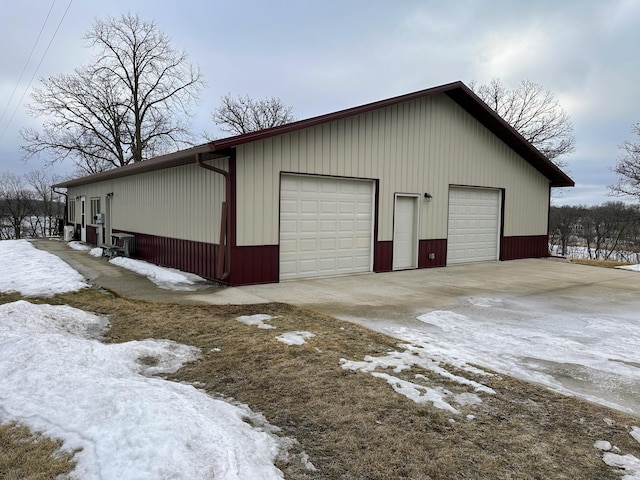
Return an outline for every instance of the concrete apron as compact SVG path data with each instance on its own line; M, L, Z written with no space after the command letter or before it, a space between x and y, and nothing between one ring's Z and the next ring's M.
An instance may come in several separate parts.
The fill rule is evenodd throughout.
M640 416L640 358L630 361L640 344L640 336L629 337L629 331L640 332L640 325L634 312L640 311L640 272L579 265L552 259L527 259L514 261L470 264L441 268L291 281L275 284L237 287L199 295L201 301L214 304L237 303L283 302L319 311L407 341L416 338L426 344L434 343L436 352L441 341L484 364L525 380L532 381ZM444 318L452 318L451 324L432 325L416 318L434 311L444 313ZM479 329L488 329L489 333L473 332ZM634 348L629 342L639 342ZM599 330L601 321L606 328Z

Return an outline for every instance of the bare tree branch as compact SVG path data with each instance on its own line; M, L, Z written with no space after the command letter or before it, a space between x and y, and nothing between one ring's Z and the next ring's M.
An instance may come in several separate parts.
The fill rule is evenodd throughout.
M212 117L215 123L224 131L231 134L242 134L282 125L294 121L291 107L284 104L280 99L273 97L257 100L253 100L247 95L234 98L227 94L221 98L221 105L214 110Z
M472 90L491 108L533 145L558 166L564 166L564 161L558 157L571 153L575 147L575 139L573 135L573 125L569 116L562 108L559 102L549 90L545 90L542 86L528 80L523 80L517 89L513 90L506 89L499 79L494 79L488 84L479 86L473 81L470 85Z
M97 20L85 37L90 46L98 49L99 53L91 64L76 68L73 74L53 76L42 81L42 86L34 90L28 112L35 117L44 117L42 130L26 129L21 132L25 143L22 147L27 157L36 156L45 151L53 156L49 163L71 159L83 173L94 173L147 159L170 150L192 144L193 138L188 129L188 108L197 103L199 93L205 84L200 70L188 62L187 54L172 47L170 40L153 22L145 22L135 15L128 14L116 19Z
M640 200L640 122L632 125L632 133L636 134L637 138L636 142L626 141L620 146L622 152L616 165L613 170L618 176L618 183L607 186L613 195L629 196L634 197Z

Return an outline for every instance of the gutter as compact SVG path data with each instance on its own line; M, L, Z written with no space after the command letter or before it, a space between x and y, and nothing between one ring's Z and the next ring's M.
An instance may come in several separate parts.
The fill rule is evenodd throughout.
M225 200L222 204L222 208L219 249L217 257L216 268L216 279L226 281L230 276L230 246L229 236L231 229L231 217L229 213L231 200L231 182L230 173L226 171L205 163L203 159L203 154L199 152L196 155L196 161L199 166L205 169L221 175L225 178Z

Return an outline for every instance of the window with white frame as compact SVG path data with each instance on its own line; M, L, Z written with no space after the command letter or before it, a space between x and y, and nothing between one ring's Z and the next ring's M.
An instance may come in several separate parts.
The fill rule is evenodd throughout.
M95 197L90 199L90 215L89 222L87 223L93 224L97 223L95 221L96 216L100 211L100 199L99 197Z
M69 200L68 201L68 221L71 223L76 223L76 203L75 199L71 199Z

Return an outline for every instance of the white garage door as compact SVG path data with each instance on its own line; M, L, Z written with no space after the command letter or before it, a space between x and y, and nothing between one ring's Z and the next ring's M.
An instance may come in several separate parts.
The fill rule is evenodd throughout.
M310 176L283 175L281 179L280 222L280 280L365 272L372 271L373 198L373 182L369 181Z
M449 206L447 252L447 264L497 260L499 255L498 246L500 219L500 192L496 190L472 188L451 187L449 193Z

